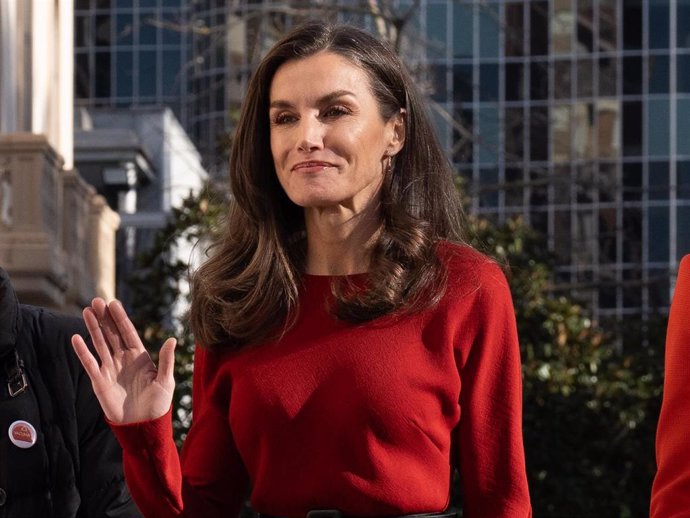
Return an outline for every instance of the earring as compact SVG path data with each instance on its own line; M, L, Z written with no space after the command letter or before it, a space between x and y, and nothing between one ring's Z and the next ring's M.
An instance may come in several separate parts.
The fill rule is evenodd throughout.
M392 155L386 155L385 175L389 176L392 174L393 166L393 159Z

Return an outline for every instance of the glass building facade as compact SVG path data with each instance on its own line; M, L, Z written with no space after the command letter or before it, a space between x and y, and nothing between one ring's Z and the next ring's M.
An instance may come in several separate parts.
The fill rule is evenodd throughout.
M574 289L594 308L595 317L649 315L668 308L671 278L682 255L690 253L690 0L585 0L452 2L428 0L422 4L420 23L428 41L427 63L433 98L464 127L461 131L447 118L438 118L437 125L459 171L469 179L473 210L499 223L519 215L548 237L549 247L558 255L557 284Z
M373 3L390 8L380 12L405 20L399 51L428 93L436 126L458 172L467 178L473 211L499 223L519 215L547 237L549 247L557 256L556 285L576 291L593 310L595 318L649 315L666 310L679 258L690 252L690 0L418 0ZM123 106L151 102L170 103L205 157L216 156L234 121L252 70L269 45L302 16L318 16L349 22L381 34L388 30L370 13L372 2L281 2L266 0L76 0L77 102Z
M100 107L169 106L185 127L189 116L188 91L190 69L193 65L190 52L191 30L188 17L190 2L183 0L75 0L75 106Z

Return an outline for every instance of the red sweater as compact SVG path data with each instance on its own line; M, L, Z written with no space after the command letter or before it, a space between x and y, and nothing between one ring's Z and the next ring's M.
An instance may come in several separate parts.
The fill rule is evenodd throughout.
M448 287L440 303L428 310L405 318L384 317L358 326L337 321L324 306L330 295L331 277L305 275L298 322L280 341L233 353L197 349L193 385L194 421L183 448L180 462L172 439L170 416L143 423L113 427L123 447L127 483L138 506L147 517L193 516L206 518L236 516L250 484L253 509L272 515L298 517L313 509L339 509L349 516L380 516L442 511L448 506L452 467L460 469L465 518L531 517L521 430L521 369L513 306L505 277L496 265L470 249L450 245L441 247L441 255L449 270Z
M657 429L656 450L658 470L653 484L651 502L651 518L690 518L690 255L684 257L680 265L667 329L665 359L665 373L663 401Z

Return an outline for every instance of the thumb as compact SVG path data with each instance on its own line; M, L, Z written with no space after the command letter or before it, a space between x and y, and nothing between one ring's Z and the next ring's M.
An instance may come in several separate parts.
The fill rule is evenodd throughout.
M162 386L173 388L174 386L174 357L177 340L171 337L165 341L159 352L159 362L157 380Z

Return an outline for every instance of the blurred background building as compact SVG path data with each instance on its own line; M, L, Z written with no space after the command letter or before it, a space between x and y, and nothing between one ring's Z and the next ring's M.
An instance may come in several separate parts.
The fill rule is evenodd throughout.
M75 170L73 160L73 5L71 0L39 1L0 0L0 266L9 272L20 300L76 313L96 295L112 298L115 292L115 233L120 219Z
M690 0L629 0L473 1L467 0L369 1L282 1L76 0L76 104L91 107L170 106L201 152L204 165L218 178L224 178L225 156L234 121L251 72L265 50L289 27L310 16L354 23L392 40L428 93L438 132L460 174L466 178L472 211L499 223L518 215L544 234L557 258L555 288L577 294L592 310L594 317L637 318L666 311L679 258L690 251Z

